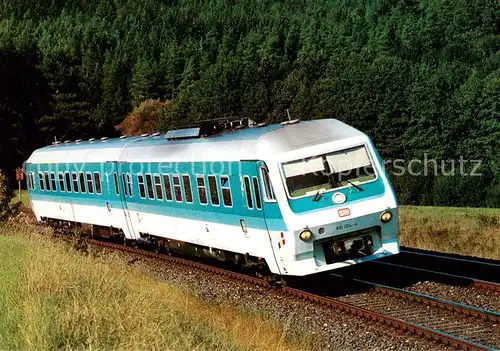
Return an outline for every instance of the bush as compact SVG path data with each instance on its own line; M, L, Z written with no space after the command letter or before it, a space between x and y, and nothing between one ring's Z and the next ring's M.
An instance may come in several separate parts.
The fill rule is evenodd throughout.
M9 182L3 171L0 170L0 221L7 219L14 211L18 206L18 205L11 206L11 201L13 197L14 193L12 188L10 187Z

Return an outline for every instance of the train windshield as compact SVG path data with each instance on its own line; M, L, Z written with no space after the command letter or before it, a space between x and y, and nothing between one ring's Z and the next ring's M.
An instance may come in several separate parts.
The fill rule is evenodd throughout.
M299 160L288 162L283 164L284 173L288 190L291 197L298 197L308 195L314 195L326 191L346 186L353 186L362 191L360 184L370 181L376 178L375 172L365 146L358 146L352 148Z

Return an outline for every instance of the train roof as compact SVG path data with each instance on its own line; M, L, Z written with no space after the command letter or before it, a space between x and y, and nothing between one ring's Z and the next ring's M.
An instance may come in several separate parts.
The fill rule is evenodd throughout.
M342 140L357 137L367 137L364 133L336 119L321 119L323 120L303 121L293 124L272 124L259 127L252 127L226 131L214 136L173 140L167 139L165 134L157 134L111 139L84 141L51 145L34 151L27 162L36 164L41 163L72 163L118 161L143 162L156 162L186 161L190 162L205 161L232 161L262 159L267 155L281 153L336 140Z

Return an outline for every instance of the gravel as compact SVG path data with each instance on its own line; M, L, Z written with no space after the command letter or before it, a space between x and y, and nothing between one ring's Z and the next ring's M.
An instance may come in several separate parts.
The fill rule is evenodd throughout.
M407 288L406 290L429 295L436 297L485 309L495 311L500 313L500 295L498 295L494 292L482 290L471 287L462 287L449 285L426 281L415 284Z
M158 261L127 253L121 253L118 255L135 268L147 274L175 285L197 296L203 300L213 304L230 304L246 311L254 312L276 321L286 332L287 337L290 341L310 338L314 350L428 350L433 349L446 350L453 349L443 345L420 339L410 335L396 332L390 327L369 322L363 319L285 295L276 290L271 290L249 283L235 280L180 265Z

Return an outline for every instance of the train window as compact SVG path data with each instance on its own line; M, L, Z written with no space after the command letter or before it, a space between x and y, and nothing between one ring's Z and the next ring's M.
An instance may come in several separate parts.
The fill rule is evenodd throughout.
M161 179L159 175L154 175L154 180L156 195L157 199L162 200L163 200L163 194L161 182Z
M120 195L120 193L118 177L117 173L114 173L113 176L114 180L114 184L115 190L116 195Z
M154 191L153 187L152 178L151 174L146 174L146 180L148 196L149 199L154 199Z
M51 191L51 186L49 177L49 173L48 172L44 172L44 176L46 189L47 191Z
M70 174L69 172L65 172L64 177L65 175L66 190L67 192L71 192L72 191L71 186L71 181Z
M31 182L31 177L30 173L26 173L26 181L27 189L32 189Z
M39 173L39 178L40 188L43 192L45 190L44 179L44 178L42 173Z
M72 172L74 173L72 173L73 190L75 192L79 192L78 182L78 178L77 173Z
M52 191L57 191L56 178L55 174L56 173L52 172L50 174L51 181Z
M216 178L215 176L209 175L208 177L208 181L210 193L211 203L214 205L218 206L220 203L219 195L218 190Z
M124 195L127 196L128 196L127 183L125 178L125 174L123 174L121 175L122 181L122 183L124 191Z
M99 173L95 172L94 175L94 181L97 195L98 194L102 194L102 189L100 175Z
M59 187L61 192L65 192L64 175L63 173L58 173Z
M173 184L175 197L176 201L181 202L183 201L182 192L180 184L180 180L179 176L175 176L177 175L173 176Z
M84 173L82 172L79 173L79 178L80 192L82 193L86 193L85 180Z
M191 203L193 203L192 189L190 181L190 176L188 175L183 175L183 179L185 198L186 196L186 202Z
M171 185L170 183L170 179L169 175L163 175L163 181L165 189L165 196L168 201L172 201L173 198L172 193Z
M253 177L253 182L255 197L256 208L260 210L262 206L261 202L261 198L259 186L257 177Z
M132 177L130 173L127 173L126 176L127 182L128 194L131 198L133 196L132 185Z
M275 196L274 191L271 184L268 172L265 168L261 168L261 173L264 190L265 198L266 201L275 201Z
M232 205L232 200L230 184L228 176L221 176L220 178L222 193L223 200L224 206L229 207L233 206Z
M145 186L144 181L144 176L141 174L139 174L138 177L139 190L139 194L141 198L146 198Z
M205 184L205 180L203 176L197 176L197 184L199 200L201 204L207 204L208 202L206 188Z
M86 173L87 185L88 193L93 194L94 192L94 187L93 185L92 174L88 172Z
M245 191L247 202L247 206L249 209L253 209L253 202L251 189L249 177L245 175L244 179L244 183Z

